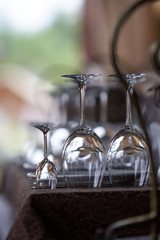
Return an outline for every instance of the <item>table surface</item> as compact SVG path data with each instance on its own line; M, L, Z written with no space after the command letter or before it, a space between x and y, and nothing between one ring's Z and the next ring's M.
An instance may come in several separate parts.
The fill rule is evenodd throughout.
M53 190L45 189L34 189L31 187L32 181L28 179L26 170L14 163L11 162L6 164L3 174L2 191L11 203L13 207L15 216L14 222L9 232L7 240L17 239L48 240L60 240L64 239L69 240L77 240L81 239L85 240L93 240L96 229L100 228L104 229L109 225L118 220L133 216L135 216L149 212L150 208L150 190L148 187L144 188L118 188L108 187L96 189L86 188L79 189L57 188ZM122 233L122 236L135 236L148 234L149 227L145 223L145 225L125 229ZM158 197L160 200L160 191L158 191ZM158 219L158 225L160 222L160 216Z

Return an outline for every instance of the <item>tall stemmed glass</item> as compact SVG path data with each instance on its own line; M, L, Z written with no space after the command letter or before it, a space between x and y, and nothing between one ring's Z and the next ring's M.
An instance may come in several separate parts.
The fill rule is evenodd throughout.
M135 82L144 80L144 74L127 74L123 76L128 83L128 89L126 95L127 105L126 109L127 113L125 126L122 127L115 135L112 139L108 147L107 154L108 170L109 168L112 184L116 186L144 186L148 183L150 164L149 165L150 160L149 151L147 143L143 134L133 125L132 118L132 111L130 98L130 94L132 94L133 89L133 85ZM118 75L110 75L108 76L118 80Z
M53 189L56 188L57 180L57 171L55 166L53 162L48 159L47 142L47 133L51 130L55 128L55 125L52 123L32 123L32 127L33 126L43 132L44 140L44 159L37 165L36 170L36 174L37 188L49 188Z
M103 144L101 140L95 132L91 129L85 125L84 111L85 91L86 86L87 82L93 78L100 76L100 74L79 74L77 75L62 75L62 77L72 78L74 82L78 84L80 95L80 119L79 126L73 130L73 131L69 136L66 141L62 152L63 170L66 182L68 187L100 187L102 183L103 178L106 168L106 162L105 149Z

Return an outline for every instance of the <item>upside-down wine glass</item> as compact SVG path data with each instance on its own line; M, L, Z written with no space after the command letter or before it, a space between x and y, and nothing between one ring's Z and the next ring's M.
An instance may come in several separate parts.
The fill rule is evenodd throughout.
M42 131L44 138L44 158L36 167L36 176L37 188L47 188L54 189L56 188L57 180L57 171L55 166L53 162L48 159L47 142L47 133L51 130L55 128L55 125L52 123L32 123L31 125L36 128Z
M72 78L71 79L78 84L80 95L80 119L79 126L73 130L67 139L64 145L62 153L63 171L66 183L68 187L101 187L103 176L105 172L106 168L106 160L105 149L103 144L101 140L98 136L92 129L85 125L84 116L84 110L85 92L86 84L92 79L96 77L100 76L100 74L79 74L77 75L62 75L62 77Z
M146 186L148 182L149 175L150 163L149 149L143 133L138 130L134 125L132 121L132 112L130 96L133 92L133 84L139 81L144 81L145 74L126 74L122 76L128 82L128 88L126 92L126 113L127 111L126 121L125 125L115 134L108 146L107 154L107 158L108 168L110 172L111 181L113 186ZM113 74L114 75L107 75L110 77L118 80L118 76Z

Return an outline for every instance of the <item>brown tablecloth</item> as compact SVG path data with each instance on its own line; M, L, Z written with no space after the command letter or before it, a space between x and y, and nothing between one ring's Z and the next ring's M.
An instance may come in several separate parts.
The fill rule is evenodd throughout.
M82 239L85 240L93 240L95 232L97 228L105 228L110 224L118 220L137 215L149 212L150 207L149 202L149 188L114 188L110 187L98 189L76 189L58 188L54 190L31 189L31 181L26 177L26 172L22 167L18 166L14 163L8 163L5 168L3 177L2 190L11 202L14 209L15 219L8 235L7 240L55 240L76 240ZM149 229L147 225L140 226L129 228L123 232L123 236L130 236L143 235L147 234ZM160 200L160 190L158 195ZM160 224L160 216L158 222Z

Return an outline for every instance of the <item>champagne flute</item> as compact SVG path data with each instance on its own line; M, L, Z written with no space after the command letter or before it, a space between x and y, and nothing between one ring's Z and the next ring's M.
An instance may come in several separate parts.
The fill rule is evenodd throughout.
M62 75L62 77L72 78L71 79L78 84L80 95L80 119L79 126L73 130L67 139L64 145L62 153L63 171L68 188L69 187L101 187L102 182L106 167L107 162L106 161L105 149L103 144L101 140L98 136L92 129L85 125L84 111L85 91L87 82L96 77L97 78L101 74L78 74L76 75Z
M144 81L144 74L127 74L123 76L128 83L128 89L126 95L127 105L126 109L127 111L126 122L124 126L115 134L110 143L108 147L107 154L107 158L108 166L112 183L115 186L146 186L148 182L149 175L150 163L149 149L143 133L136 128L133 124L132 119L132 111L130 98L130 94L132 94L133 88L133 84L138 81ZM108 76L117 80L118 80L118 76L113 74Z

